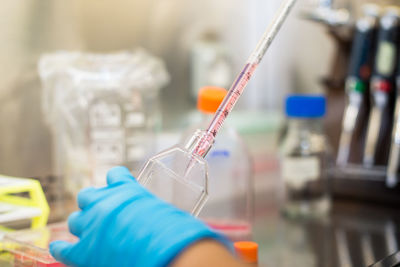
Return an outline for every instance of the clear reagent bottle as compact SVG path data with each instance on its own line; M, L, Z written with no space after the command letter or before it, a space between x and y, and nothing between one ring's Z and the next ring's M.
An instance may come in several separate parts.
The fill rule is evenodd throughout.
M288 124L286 136L282 143L281 152L281 171L285 189L286 200L283 209L283 213L289 217L317 217L327 214L330 208L330 199L328 190L327 169L329 162L329 146L325 137L323 129L323 118L325 114L326 106L326 102L325 97L317 95L289 95L286 100L286 113L288 120Z

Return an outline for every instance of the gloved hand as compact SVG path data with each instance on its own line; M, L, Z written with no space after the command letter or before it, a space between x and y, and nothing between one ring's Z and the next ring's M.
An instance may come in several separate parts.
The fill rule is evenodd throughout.
M85 189L78 194L78 204L81 210L70 215L68 222L70 232L81 239L74 245L63 241L56 241L50 244L50 251L55 259L68 265L89 267L112 266L147 267L168 265L176 256L188 246L199 240L209 238L214 239L228 246L231 244L223 237L209 229L206 225L189 214L176 208L154 196L137 182L126 167L115 167L108 172L107 179L108 186L99 189L91 188Z

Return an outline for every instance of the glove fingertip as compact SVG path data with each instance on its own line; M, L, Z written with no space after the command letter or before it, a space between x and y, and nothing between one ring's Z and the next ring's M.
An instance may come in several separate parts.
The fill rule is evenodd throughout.
M72 247L74 245L65 241L55 241L49 244L49 250L52 256L58 261L65 263L69 262L68 261L66 257L66 256Z
M80 217L81 213L80 211L76 211L76 212L71 213L68 218L68 227L71 233L76 236L79 237L80 235Z
M136 180L131 173L128 168L127 168L123 166L118 166L110 169L107 174L107 184L110 185L117 182L129 182L136 181Z
M97 190L93 187L87 187L89 188L85 188L80 191L77 196L77 201L79 208L83 210L86 206L90 204L91 201Z

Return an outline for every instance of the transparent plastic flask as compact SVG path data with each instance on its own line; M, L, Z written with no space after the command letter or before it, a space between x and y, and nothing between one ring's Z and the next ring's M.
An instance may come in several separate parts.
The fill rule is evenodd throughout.
M164 151L149 159L140 172L138 177L138 181L151 192L165 201L172 204L181 209L191 213L196 216L198 215L206 201L208 196L208 172L207 163L202 156L194 153L193 152L201 138L203 131L198 130L187 143L186 146L176 146Z
M230 127L228 122L221 130L215 140L215 142L205 158L207 160L209 172L208 189L209 199L199 215L199 217L208 223L214 229L222 232L234 240L243 240L248 239L251 235L251 225L253 214L253 199L252 162L247 147L235 129ZM202 119L200 123L194 126L189 128L182 138L185 141L189 138L194 129L201 128L206 128L225 96L227 91L221 87L204 87L199 91L197 108L202 114Z
M284 214L290 217L316 217L327 214L330 208L330 199L328 189L327 171L330 161L330 148L324 135L322 119L325 113L325 99L323 96L301 95L290 95L286 101L286 114L288 118L288 127L286 136L282 144L281 151L281 169L283 181L285 185L286 200L283 209Z

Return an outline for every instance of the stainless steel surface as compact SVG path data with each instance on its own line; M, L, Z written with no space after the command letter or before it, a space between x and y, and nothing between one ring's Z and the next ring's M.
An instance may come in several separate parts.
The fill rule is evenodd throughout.
M253 230L253 237L259 245L260 266L289 267L366 267L399 250L400 234L400 216L398 208L373 204L368 202L334 201L330 215L319 219L293 220L287 219L281 215L280 210L283 199L283 193L278 166L272 164L270 168L264 170L256 175L255 180L256 193L255 198L255 220ZM273 162L275 158L270 158L268 162ZM364 175L360 174L361 180Z
M287 220L279 214L279 201L273 201L270 194L257 195L256 218L254 230L254 238L260 247L260 266L288 267L293 266L299 267L350 266L368 266L397 251L399 244L400 217L396 209L351 202L334 202L333 209L330 216L321 220L303 220L297 221Z

